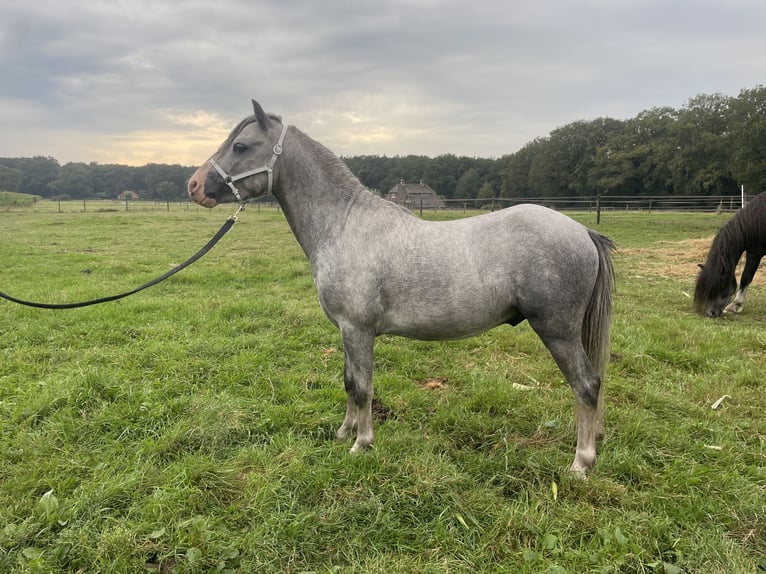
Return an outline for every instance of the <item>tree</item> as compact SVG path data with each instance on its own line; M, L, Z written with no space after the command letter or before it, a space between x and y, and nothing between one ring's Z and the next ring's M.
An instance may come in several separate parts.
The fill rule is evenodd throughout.
M674 192L672 175L669 165L669 160L674 154L674 145L672 137L677 119L677 111L669 107L658 107L642 112L634 119L628 121L626 134L630 133L633 138L633 162L635 173L635 193L657 195L668 195Z
M727 135L730 118L731 99L720 94L699 95L689 100L685 108L680 111L674 124L669 139L673 146L673 153L668 163L672 176L674 193L687 195L720 194L737 188L730 173L731 147Z
M22 193L34 195L38 195L42 197L50 196L53 191L51 187L52 182L58 177L60 170L60 166L57 160L51 157L36 156L36 157L23 159L17 167L22 170L23 174L21 189Z
M75 199L93 197L94 188L93 183L91 166L83 163L68 163L61 167L59 175L52 185L58 195L65 195Z
M467 198L475 198L482 184L480 176L478 172L475 168L471 167L461 175L456 185L454 197L462 199Z
M533 165L530 176L542 182L544 195L570 195L583 196L592 195L593 191L590 187L589 176L596 160L597 150L609 142L614 136L623 133L625 123L611 118L598 118L591 121L577 121L551 132L548 145L543 148L545 153L539 156L546 161L539 161ZM543 170L548 172L541 176Z
M529 173L533 160L542 147L542 140L538 138L528 143L517 152L500 160L504 166L501 170L501 191L500 195L503 197L530 197L534 195L529 181Z
M460 163L458 158L453 154L444 154L431 159L428 163L422 178L438 193L446 198L454 198L458 180L465 170L460 168Z
M135 175L138 170L134 167L115 164L108 164L100 165L94 163L90 165L93 174L94 196L99 198L110 199L116 198L123 192L127 190L136 191L144 189L145 185L141 179L137 186L135 185Z
M766 190L766 154L762 151L766 149L766 89L763 85L750 90L743 90L737 99L732 102L732 128L731 141L734 149L730 165L733 177L738 182L744 185L747 193L754 194Z
M50 184L58 177L60 168L58 163L54 158L48 157L37 156L32 158L0 158L0 164L6 167L19 170L22 174L19 192L30 195L36 195L42 197L50 196L53 192Z
M169 201L178 197L179 190L176 184L172 182L168 181L164 181L157 184L155 190L155 194L158 198L167 201Z
M21 187L22 175L21 170L0 165L0 191L16 192L20 192Z
M497 192L491 182L485 182L478 191L477 195L476 197L480 199L487 199L492 198L497 196Z

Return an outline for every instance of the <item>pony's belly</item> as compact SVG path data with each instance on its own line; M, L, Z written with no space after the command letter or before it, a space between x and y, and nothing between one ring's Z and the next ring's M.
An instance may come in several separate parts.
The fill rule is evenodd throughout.
M517 324L521 319L515 319L516 315L512 313L496 314L489 316L477 316L474 312L464 314L454 314L447 316L432 315L428 316L388 316L381 326L379 334L389 334L422 340L451 340L465 338L477 335L505 323Z

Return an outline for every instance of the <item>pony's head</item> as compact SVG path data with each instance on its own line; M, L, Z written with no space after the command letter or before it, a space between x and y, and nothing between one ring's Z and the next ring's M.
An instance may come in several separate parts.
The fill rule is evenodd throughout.
M254 114L241 121L234 129L212 157L195 172L188 181L187 188L189 197L198 204L211 208L218 204L236 201L243 202L253 199L270 192L274 177L274 166L281 150L285 129L279 116L266 114L258 103L252 100Z
M736 291L737 286L734 269L729 263L713 256L715 251L711 249L707 262L700 266L700 270L695 287L694 303L697 311L709 317L717 318L723 314L726 307L731 300Z

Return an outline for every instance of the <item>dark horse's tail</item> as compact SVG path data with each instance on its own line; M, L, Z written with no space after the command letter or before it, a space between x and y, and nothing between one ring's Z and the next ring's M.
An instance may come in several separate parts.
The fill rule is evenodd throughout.
M613 242L606 237L589 229L590 236L597 249L599 258L599 266L597 278L585 316L582 331L582 340L585 351L603 383L610 356L610 336L612 316L612 298L615 283L613 266L611 254L615 249Z

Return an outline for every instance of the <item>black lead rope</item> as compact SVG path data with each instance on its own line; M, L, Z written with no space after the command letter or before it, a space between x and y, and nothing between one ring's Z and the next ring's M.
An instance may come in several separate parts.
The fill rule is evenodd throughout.
M49 309L67 309L83 307L116 300L129 296L159 283L170 277L195 262L207 253L231 228L237 220L236 215L232 215L224 224L212 239L194 255L181 264L173 268L163 275L127 292L119 294L91 300L75 303L53 304L33 302L22 300L0 292L0 298L30 307Z

